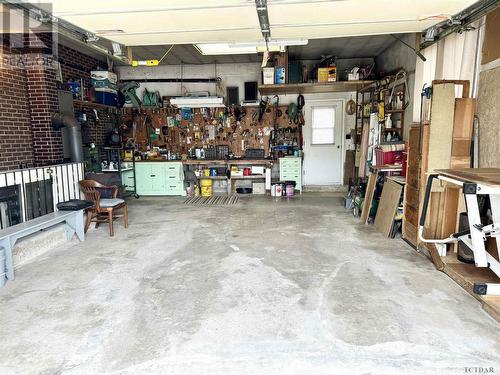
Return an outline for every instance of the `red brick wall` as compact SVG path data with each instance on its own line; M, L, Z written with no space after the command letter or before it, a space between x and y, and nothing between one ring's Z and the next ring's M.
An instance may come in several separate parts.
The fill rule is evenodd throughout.
M106 68L107 64L92 57L68 47L59 44L58 53L58 60L60 60L63 79L64 82L73 79L78 79L83 78L88 85L90 85L90 71L100 67Z
M33 151L35 158L35 162L37 166L49 165L63 162L63 152L61 131L54 131L52 125L52 116L59 111L58 104L56 78L56 73L53 66L41 65L26 68L26 73L28 88L28 99L30 107L31 120L33 139Z
M18 68L14 69L9 66L1 66L0 73L0 171L16 169L22 166L39 166L63 162L63 156L61 132L53 130L51 119L53 114L58 112L56 72L53 67L45 66ZM90 56L59 44L58 55L64 81L83 78L88 85L90 81L90 71L98 66L106 66L106 64ZM105 132L107 117L102 113L102 121L96 125L87 127L92 130L93 134L86 135L84 126L84 138L100 144L103 140ZM2 44L1 57L7 56L12 52L9 47Z
M30 112L27 95L27 81L25 69L19 68L15 69L7 65L0 65L0 170L10 170L19 168L21 165L34 166L33 148L32 147L33 141L31 129ZM2 57L11 54L10 48L1 44L0 47Z

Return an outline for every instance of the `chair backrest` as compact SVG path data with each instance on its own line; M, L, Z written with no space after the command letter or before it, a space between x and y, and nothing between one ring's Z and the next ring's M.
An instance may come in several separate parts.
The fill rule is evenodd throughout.
M81 180L79 183L80 187L84 194L86 200L89 200L94 202L96 209L99 209L100 193L98 189L102 189L107 187L106 186L101 184L98 182L94 180Z

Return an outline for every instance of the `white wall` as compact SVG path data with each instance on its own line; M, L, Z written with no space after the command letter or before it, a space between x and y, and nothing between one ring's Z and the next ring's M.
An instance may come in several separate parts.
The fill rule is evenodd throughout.
M222 92L216 93L216 83L142 83L137 92L138 96L142 98L142 93L145 87L150 91L159 91L162 96L178 96L183 95L187 92L200 91L209 91L211 95L217 95L225 96L225 87L231 86L235 86L239 87L239 92L240 100L244 100L244 82L249 81L261 82L261 69L259 63L240 63L236 64L211 64L189 65L161 65L157 67L135 67L125 66L115 67L120 79L125 80L135 79L137 80L160 79L173 79L212 78L221 77L224 88Z
M355 149L351 141L345 139L345 135L349 134L351 130L355 128L355 115L348 115L345 111L345 106L346 102L350 99L356 100L356 92L343 92L339 93L334 93L312 94L305 94L304 97L306 104L308 100L343 100L343 111L344 143L344 150ZM292 102L296 103L297 99L297 95L280 95L280 104L288 105ZM345 158L345 151L344 156Z
M354 146L351 140L346 140L346 135L350 133L351 129L354 129L355 125L355 115L348 115L345 110L346 102L350 99L356 100L356 92L341 92L337 93L309 94L304 95L306 105L311 100L342 101L343 125L343 139L341 156L342 154L342 179L344 174L345 152L347 150L354 150ZM292 95L280 95L280 104L287 105L297 101L297 94ZM310 126L307 122L305 126ZM307 158L307 154L305 154L304 158ZM336 165L333 161L332 166Z
M223 86L239 86L240 101L244 96L244 82L249 81L261 82L261 68L259 63L244 63L242 64L234 64L176 65L167 65L156 67L116 67L120 79L132 79L141 80L165 78L206 78L221 77ZM212 83L142 83L137 93L140 98L145 87L151 91L159 91L162 96L182 95L187 91L209 91L212 95L216 94L216 85ZM341 93L304 94L305 101L312 100L343 100L343 138L342 165L345 158L345 150L353 148L352 142L344 138L355 127L355 115L347 115L345 111L345 103L350 99L356 100L356 92L345 92ZM280 95L280 104L286 105L297 101L298 94ZM218 95L225 96L225 88L223 93L217 93Z

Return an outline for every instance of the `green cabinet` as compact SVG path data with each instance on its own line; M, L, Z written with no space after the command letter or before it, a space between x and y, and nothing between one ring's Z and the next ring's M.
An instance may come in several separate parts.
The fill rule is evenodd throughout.
M300 157L285 157L279 159L280 175L280 181L296 181L296 190L299 190L302 194L302 161Z
M184 187L184 181L183 164L180 162L140 162L136 164L136 176L137 194L142 195L186 195Z

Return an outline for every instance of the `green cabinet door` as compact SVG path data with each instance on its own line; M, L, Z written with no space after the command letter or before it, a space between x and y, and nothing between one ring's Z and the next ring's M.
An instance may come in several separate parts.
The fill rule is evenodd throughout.
M122 184L123 186L125 191L134 191L134 171L132 170L126 170L121 172Z
M136 163L136 188L137 194L142 195L150 195L152 192L152 178L150 177L151 173L151 168L150 164L142 163Z
M156 162L141 162L136 164L136 190L138 195L185 195L183 176L183 167L182 163Z
M156 195L162 195L166 193L166 169L164 163L158 163L156 164L152 164L150 171L151 171L150 175L152 184L151 189L152 193Z

